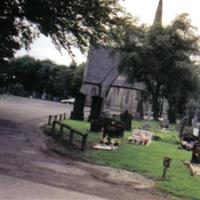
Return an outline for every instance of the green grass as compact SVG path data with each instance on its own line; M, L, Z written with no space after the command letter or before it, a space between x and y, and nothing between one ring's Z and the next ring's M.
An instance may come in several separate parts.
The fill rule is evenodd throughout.
M103 165L126 169L132 171L138 172L157 181L156 187L161 190L165 191L177 196L186 198L195 199L200 199L200 177L194 177L190 176L189 172L183 163L186 160L191 160L191 152L186 151L177 149L178 139L177 134L173 125L168 132L160 130L158 122L149 122L155 135L159 136L159 141L154 141L148 146L141 146L137 145L127 144L127 137L132 134L129 132L125 132L125 136L122 141L122 143L119 148L114 151L97 151L90 148L84 153L76 152L76 156L78 156L88 161ZM160 177L162 176L162 169L163 171L162 162L164 156L170 156L172 159L172 164L168 171L166 181L160 181ZM89 129L90 125L88 122L83 122L70 120L66 120L65 123L77 129L84 130ZM101 137L101 133L89 133L88 139L89 143L93 143L99 141ZM138 128L142 126L144 122L138 121L133 121L133 128Z

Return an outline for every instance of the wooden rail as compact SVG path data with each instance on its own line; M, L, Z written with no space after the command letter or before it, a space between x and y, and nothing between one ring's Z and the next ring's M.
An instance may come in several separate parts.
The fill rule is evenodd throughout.
M53 115L49 115L48 120L48 125L50 125L54 122L52 121L58 120L56 121L61 121L66 119L66 113L60 113L62 114Z
M78 130L71 128L69 125L61 123L60 121L56 120L54 120L52 124L52 133L55 135L57 133L56 130L56 125L59 125L60 127L57 135L56 136L62 138L63 138L64 128L68 129L70 131L69 136L69 142L70 144L74 144L74 134L76 134L82 137L82 139L80 148L83 152L86 148L86 144L88 135L87 133L82 133Z

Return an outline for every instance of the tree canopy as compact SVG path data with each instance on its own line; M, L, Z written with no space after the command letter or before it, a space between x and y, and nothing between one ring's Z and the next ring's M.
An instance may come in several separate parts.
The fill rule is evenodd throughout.
M192 27L186 14L182 14L175 19L172 23L166 27L162 27L158 25L143 29L142 33L133 39L128 38L123 50L122 62L119 70L126 75L131 82L137 81L141 81L145 82L147 89L152 96L152 105L154 113L154 117L157 118L159 114L159 98L163 97L167 98L171 109L175 106L177 108L181 101L183 102L187 100L191 93L193 93L198 90L198 83L199 77L196 71L196 67L193 58L199 55L199 37L196 33L194 27Z
M88 49L89 44L104 44L113 42L113 35L111 30L117 27L130 22L130 17L126 14L122 7L118 4L118 0L62 0L17 0L6 0L1 1L0 12L0 62L6 61L14 55L15 51L24 46L28 48L31 42L41 33L50 37L58 49L62 47L66 49L70 52L72 47L77 47L82 50Z
M75 62L68 66L62 65L58 65L49 60L44 60L40 61L28 56L24 56L24 57L13 59L10 61L6 68L0 68L0 89L4 91L1 92L10 92L10 93L22 96L30 96L34 94L37 97L41 97L45 93L48 97L50 101L53 97L60 98L66 98L70 96L76 96L80 89L81 85L83 72L85 64L77 65Z

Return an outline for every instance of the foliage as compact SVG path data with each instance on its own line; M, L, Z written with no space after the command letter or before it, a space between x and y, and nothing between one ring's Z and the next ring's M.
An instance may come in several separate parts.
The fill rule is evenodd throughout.
M20 96L24 96L25 94L24 88L22 84L18 83L11 85L10 90L10 91L13 95Z
M84 153L80 153L80 151L72 151L72 149L68 152L70 156L92 162L97 164L115 167L116 168L120 168L140 173L148 177L153 178L156 182L156 187L161 190L169 193L173 195L178 196L184 199L200 199L200 190L199 192L200 177L194 177L190 175L189 171L183 163L186 159L188 162L191 158L192 153L188 151L182 150L177 149L178 139L177 134L174 129L174 126L171 126L169 131L163 131L161 130L158 122L153 121L149 123L155 135L156 135L162 138L157 141L153 141L148 147L137 145L127 144L128 136L132 133L126 132L120 146L117 150L113 151L98 151L90 149ZM163 168L162 163L164 156L169 156L172 158L172 162L171 166L168 171L166 181L159 181L162 175ZM72 127L77 128L77 127L81 130L89 129L91 123L69 120L64 121ZM89 141L95 143L99 141L99 134L93 133L89 133ZM145 124L148 122L140 121L133 121L133 127L137 128L142 127L145 122ZM67 148L65 151L67 152Z
M6 68L2 68L0 74L2 75L0 78L1 83L1 87L7 87L8 90L11 85L10 92L16 95L15 88L15 84L22 85L25 91L23 94L32 95L35 93L36 97L41 97L45 92L50 99L54 97L65 98L69 96L73 96L79 91L81 84L83 71L84 69L84 64L81 64L80 67L75 64L71 64L70 66L58 65L49 60L45 60L41 61L28 56L24 56L24 57L13 59Z
M123 24L129 23L130 17L126 14L122 7L118 4L118 0L95 0L91 1L87 0L42 0L6 0L1 1L0 14L0 27L1 31L0 36L0 63L4 62L13 57L14 52L24 46L28 49L30 44L40 33L51 37L52 41L59 50L62 47L66 49L70 52L72 47L77 47L83 50L87 49L90 43L95 44L99 43L104 44L113 42L113 35L109 34L112 29Z
M199 38L191 24L185 13L176 18L172 24L166 27L162 27L158 25L149 28L143 27L140 34L132 38L128 38L123 49L122 62L120 68L120 72L126 74L130 82L139 81L145 82L148 90L152 96L152 104L155 119L158 119L159 109L159 98L164 97L168 99L171 111L173 110L181 104L181 109L191 95L198 91L199 79L198 75L196 72L196 66L192 58L199 55Z

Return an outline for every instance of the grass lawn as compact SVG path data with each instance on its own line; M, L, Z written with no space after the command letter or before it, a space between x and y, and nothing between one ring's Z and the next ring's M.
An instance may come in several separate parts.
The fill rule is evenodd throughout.
M151 143L148 147L130 144L127 144L127 139L131 132L126 132L120 146L117 150L113 151L98 151L90 149L84 152L76 151L75 155L85 160L99 164L104 165L120 168L126 169L132 171L138 172L146 176L154 179L157 183L157 187L161 190L166 191L172 194L177 196L182 197L189 199L200 199L200 177L194 177L190 176L189 172L183 163L186 160L191 160L191 152L186 151L177 149L178 143L178 139L177 134L173 126L169 128L171 129L167 132L160 130L158 122L149 122L155 135L159 136L160 139ZM161 181L159 180L162 175L162 169L163 171L162 162L164 156L170 156L172 159L172 164L168 172L166 181ZM90 125L88 122L83 122L70 120L66 120L65 123L77 129L84 130L89 129ZM89 144L99 141L101 137L101 133L89 133L88 140ZM141 127L144 122L133 121L133 127L136 128Z

